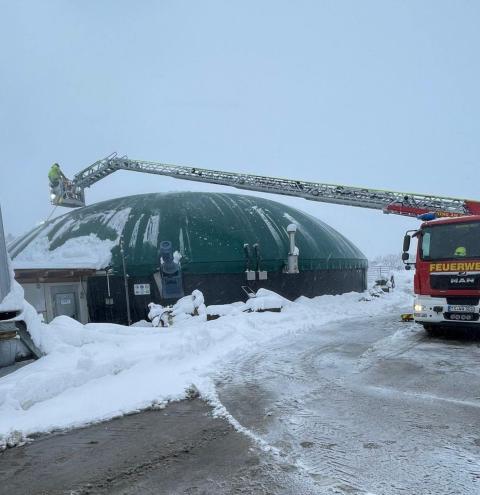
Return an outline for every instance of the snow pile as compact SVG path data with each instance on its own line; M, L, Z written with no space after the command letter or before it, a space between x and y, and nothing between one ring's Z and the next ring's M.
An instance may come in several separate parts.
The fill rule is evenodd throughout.
M246 303L238 302L232 304L220 305L212 305L207 307L206 310L208 315L221 316L230 316L238 314L242 312L260 312L274 310L279 310L292 302L268 289L260 288L255 295L249 298Z
M3 300L0 304L0 312L11 312L20 311L23 306L24 292L22 287L15 281L13 281L10 291Z
M321 331L322 324L348 318L373 316L403 309L411 303L411 292L403 287L399 279L396 291L367 302L361 302L359 293L319 297L312 299L302 297L295 302L283 302L282 312L244 312L232 310L227 316L208 322L201 316L187 318L161 330L153 327L127 327L111 324L81 324L66 317L58 317L48 325L41 322L31 307L27 306L25 311L33 341L47 354L40 359L0 379L0 446L17 444L32 433L80 426L184 398L193 384L201 390L205 380L222 370L229 359L233 359L246 350L257 348L282 334ZM196 309L200 315L204 307L203 298L197 293L182 301L181 308Z
M208 315L219 316L219 317L224 316L228 316L237 315L244 311L246 307L245 303L241 302L235 302L237 303L218 305L211 305L207 306L206 310Z
M253 312L257 311L278 310L290 303L290 301L270 290L261 288L257 292L255 297L249 298L245 304L245 308L244 310Z
M205 322L207 313L202 292L198 290L194 290L191 295L185 296L177 301L177 302L173 307L171 312L174 322L180 322L191 318L195 316L200 316L203 322L204 320Z
M198 290L194 290L191 295L187 295L178 300L176 304L171 307L164 307L160 304L156 304L152 302L148 304L149 310L148 317L154 327L167 327L171 324L187 320L193 317L200 317L202 321L206 320L207 311L204 302L204 297L202 292Z
M53 250L49 250L50 241L46 235L38 238L32 242L22 251L17 255L13 262L15 268L72 268L101 269L110 264L111 258L111 250L117 243L117 241L99 239L94 233L90 235L68 239L65 243Z
M136 322L135 322L130 325L132 327L152 327L152 323L145 320L140 320Z
M169 314L171 310L170 308L166 308L159 304L152 303L148 304L149 311L148 318L151 322L150 326L159 327L159 326L164 327L169 327ZM147 325L140 325L141 322L137 322L134 326L149 326Z
M11 283L9 292L7 294L0 302L0 312L12 312L19 311L23 308L24 296L24 292L22 287L15 281L14 276L14 272L10 261L7 256L8 270L10 277Z

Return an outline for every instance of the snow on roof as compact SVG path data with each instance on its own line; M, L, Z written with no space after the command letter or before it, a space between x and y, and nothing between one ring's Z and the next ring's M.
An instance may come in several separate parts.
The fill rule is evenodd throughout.
M62 216L44 223L13 242L8 248L16 267L27 267L26 262L33 263L28 268L51 268L59 266L58 261L62 261L60 268L72 268L72 262L77 261L57 249L70 240L94 234L100 239L115 240L117 248L113 250L110 264L117 270L121 270L122 261L118 247L119 242L122 237L131 273L137 275L150 275L151 267L158 264L158 247L161 240L171 240L174 249L182 253L187 273L243 273L245 266L244 244L258 244L261 252L263 269L269 271L282 271L289 249L289 241L286 229L289 224L295 223L298 227L296 243L301 253L299 264L299 270L366 268L366 258L352 243L326 224L300 211L267 199L236 194L182 192L146 194L113 199L74 210ZM90 260L90 252L79 261L89 260L87 264L73 266L77 268L98 267L99 260ZM50 253L44 244L37 244L38 239L48 239ZM41 248L43 258L36 253L37 247Z
M39 269L47 268L52 269L100 269L104 268L110 264L112 254L111 250L117 243L117 241L99 239L94 233L90 235L68 239L65 243L53 250L49 250L50 243L47 236L38 237L23 250L18 255L13 262L14 269L30 269L34 268Z

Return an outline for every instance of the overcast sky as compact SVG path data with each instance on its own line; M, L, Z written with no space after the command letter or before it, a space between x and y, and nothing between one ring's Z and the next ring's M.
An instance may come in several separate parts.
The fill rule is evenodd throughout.
M359 186L430 193L478 199L480 144L480 1L313 0L309 1L192 1L46 0L41 1L0 0L0 198L6 230L14 235L26 231L50 214L47 172L52 162L58 161L68 176L113 151L135 158ZM265 195L318 216L355 242L369 256L400 251L403 232L418 221L368 210ZM238 191L231 189L121 171L87 190L87 203L135 193L177 190ZM68 211L58 207L55 215Z

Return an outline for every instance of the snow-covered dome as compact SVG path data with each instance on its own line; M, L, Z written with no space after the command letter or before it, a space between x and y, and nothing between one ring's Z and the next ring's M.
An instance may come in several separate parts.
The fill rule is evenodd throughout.
M297 227L295 243L299 250L299 270L345 269L366 268L367 262L364 255L349 240L321 221L300 211L277 202L257 197L235 194L186 192L173 192L137 195L109 200L75 210L39 226L13 242L9 247L15 268L104 268L110 264L117 273L121 271L120 241L123 240L126 262L130 274L150 274L159 263L159 246L161 241L170 241L181 260L184 273L239 273L245 270L245 244L258 244L264 270L279 271L283 269L289 249L288 226L294 223Z

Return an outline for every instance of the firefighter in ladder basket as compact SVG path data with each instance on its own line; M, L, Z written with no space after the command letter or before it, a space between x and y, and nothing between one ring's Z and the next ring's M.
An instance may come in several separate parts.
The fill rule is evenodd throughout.
M67 191L69 183L68 179L66 177L63 173L58 163L54 163L50 169L48 175L49 180L51 192L56 196L62 200L64 195Z

